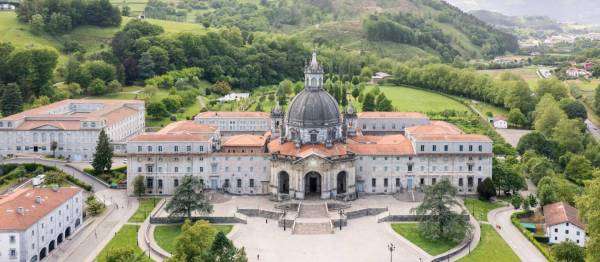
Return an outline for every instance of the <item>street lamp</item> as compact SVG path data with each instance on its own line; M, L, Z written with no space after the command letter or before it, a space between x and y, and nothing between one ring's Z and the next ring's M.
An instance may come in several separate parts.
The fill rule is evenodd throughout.
M395 247L393 243L389 243L388 245L388 249L390 252L390 262L392 262L393 256L393 252L395 249Z
M340 232L342 229L342 216L344 215L344 211L341 209L339 209L339 213L340 217L339 222Z
M286 213L287 209L284 208L283 213L283 226L285 232L286 230Z

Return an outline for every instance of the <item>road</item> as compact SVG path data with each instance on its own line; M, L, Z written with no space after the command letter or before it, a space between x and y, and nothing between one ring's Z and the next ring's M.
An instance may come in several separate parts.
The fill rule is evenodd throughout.
M510 216L515 210L511 206L491 210L488 214L488 222L493 225L496 230L522 261L533 262L540 262L547 261L540 251L511 223ZM500 230L495 226L500 225Z
M107 205L107 209L101 216L97 217L87 226L74 234L73 237L66 241L47 257L46 261L83 261L81 262L93 261L97 255L128 219L137 209L139 204L136 198L126 196L125 190L110 189L93 179L85 175L78 169L67 166L65 162L30 157L28 158L17 158L0 160L0 163L37 163L56 167L86 183L91 185L95 196Z
M588 119L586 119L585 122L588 132L589 132L594 136L596 140L600 140L600 128L591 121Z

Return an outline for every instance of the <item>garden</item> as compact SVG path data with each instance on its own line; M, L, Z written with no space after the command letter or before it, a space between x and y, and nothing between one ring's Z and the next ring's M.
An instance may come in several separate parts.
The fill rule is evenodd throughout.
M28 163L26 164L10 164L0 165L0 193L8 190L12 187L24 182L39 175L45 175L45 184L57 184L61 186L66 186L75 185L87 191L92 190L92 186L72 176L63 172L56 168L32 163Z
M159 225L155 227L154 233L154 237L158 245L166 251L170 253L174 253L176 243L176 239L181 235L182 231L182 224L177 224L175 225ZM222 232L226 235L233 229L233 225L219 225L211 224L210 226L217 230L217 231Z
M120 166L122 167L113 168L108 172L103 172L99 174L92 168L86 168L85 167L84 172L92 175L96 177L110 185L112 187L116 187L120 185L122 185L126 183L127 175L127 166Z

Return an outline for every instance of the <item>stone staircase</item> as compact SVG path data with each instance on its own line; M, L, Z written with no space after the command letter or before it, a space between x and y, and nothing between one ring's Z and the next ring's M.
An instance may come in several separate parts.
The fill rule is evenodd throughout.
M303 234L307 235L314 234L332 234L333 230L331 220L325 203L313 204L308 204L300 203L298 215L294 221L293 230L292 229L293 234Z

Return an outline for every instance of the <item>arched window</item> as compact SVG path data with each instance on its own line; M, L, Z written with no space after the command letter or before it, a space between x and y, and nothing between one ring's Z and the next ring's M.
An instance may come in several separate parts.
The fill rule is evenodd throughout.
M313 77L311 80L311 86L317 86L317 78Z

